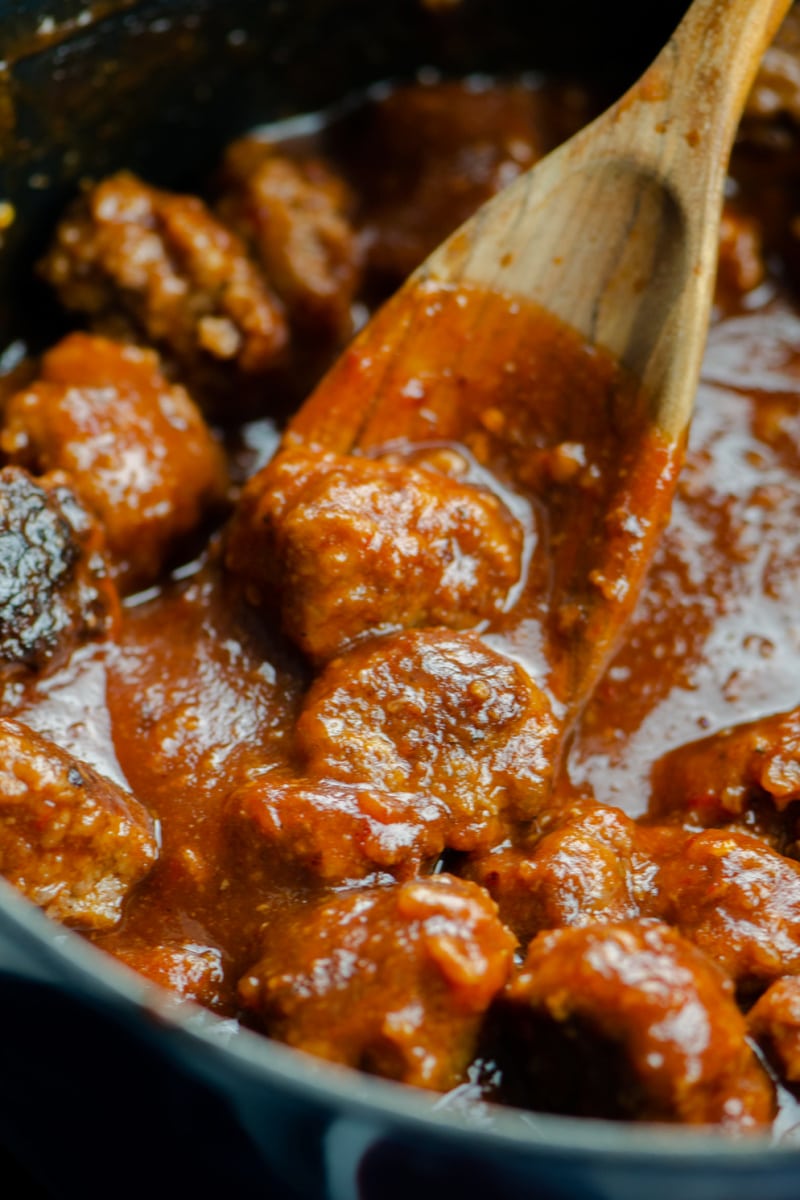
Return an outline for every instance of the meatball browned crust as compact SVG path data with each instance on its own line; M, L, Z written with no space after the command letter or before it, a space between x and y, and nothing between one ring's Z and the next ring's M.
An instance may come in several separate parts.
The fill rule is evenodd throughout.
M483 1016L511 970L514 939L497 919L495 906L478 886L444 875L387 888L366 889L338 896L281 918L269 930L264 957L241 979L239 996L272 1036L318 1056L422 1087L444 1090L459 1083L474 1052Z
M770 1122L774 1109L773 1086L746 1040L746 1024L734 1001L731 982L698 950L669 927L653 921L626 921L543 933L533 940L521 972L507 987L502 1002L501 1057L520 1103L526 1099L557 1111L693 1124L717 1123L733 1130L753 1129Z
M523 530L498 497L482 488L405 464L305 451L287 451L261 471L246 485L228 532L226 563L254 604L268 608L278 596L283 625L288 634L317 664L325 661L361 637L403 628L438 625L466 629L501 613L522 574Z
M547 793L554 762L557 728L546 696L519 665L495 651L474 634L431 630L407 632L369 642L333 661L312 685L295 728L296 753L305 773L342 782L369 783L383 790L416 793L438 799L447 811L446 842L452 849L469 850L497 841L505 819L516 821L534 817Z
M167 383L154 352L75 332L43 356L38 380L9 400L0 437L0 448L8 459L38 473L57 469L66 472L77 494L103 523L108 547L119 583L127 592L154 582L177 546L200 527L207 513L220 505L226 493L227 475L222 452L185 388Z
M155 863L159 851L155 828L144 808L115 784L20 722L0 717L0 873L50 916L83 930L106 930L118 924L126 896Z
M120 172L86 190L59 224L54 243L40 264L40 272L67 309L86 316L97 331L151 343L175 362L182 375L202 393L228 371L229 382L263 374L279 360L288 337L283 309L237 236L223 225L197 197L170 193L150 186L128 172Z

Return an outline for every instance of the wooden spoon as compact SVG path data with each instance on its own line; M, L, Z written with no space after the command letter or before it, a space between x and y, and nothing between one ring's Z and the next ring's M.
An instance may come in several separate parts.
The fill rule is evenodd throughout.
M284 445L310 444L340 452L371 452L392 442L455 439L516 477L524 473L518 449L522 429L530 439L528 465L542 487L545 506L564 486L572 456L577 474L545 521L549 552L534 584L548 594L532 612L542 631L528 640L541 651L540 668L569 725L593 689L630 611L670 507L693 404L710 313L727 162L739 119L761 57L792 0L696 0L673 37L638 83L606 113L495 197L432 254L356 339L294 418ZM541 463L551 453L551 475L543 482ZM582 460L588 444L595 480ZM637 386L627 388L616 363Z

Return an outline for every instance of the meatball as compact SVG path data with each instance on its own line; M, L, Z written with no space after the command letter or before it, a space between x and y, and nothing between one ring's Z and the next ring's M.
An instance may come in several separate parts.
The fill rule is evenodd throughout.
M469 850L498 841L503 816L522 821L536 814L547 793L554 766L557 729L546 697L518 665L488 647L474 634L433 630L398 634L370 642L333 661L312 685L295 728L295 750L307 773L348 783L368 783L384 791L419 793L441 801L447 813L446 842L452 849Z
M770 1058L776 1065L782 1077L792 1083L800 1083L800 977L781 978L772 984L751 1010L748 1016L748 1024L752 1035L763 1047Z
M486 888L498 905L500 916L524 945L539 931L637 917L642 913L639 892L647 878L649 862L637 849L637 825L619 809L589 801L577 801L546 822L544 832L529 838L534 844L517 847L503 845L470 858L463 873Z
M532 943L521 972L506 989L498 1010L503 1023L498 1061L507 1075L514 1100L574 1114L700 1124L717 1123L734 1130L747 1130L768 1123L775 1109L772 1085L746 1040L746 1024L734 1001L731 984L699 951L663 923L627 921L541 933Z
M246 486L229 532L226 561L229 569L244 579L248 596L259 606L279 594L284 630L317 663L324 662L364 634L428 625L468 628L501 612L521 574L523 534L518 522L495 496L481 488L410 466L369 459L299 451L285 453L259 473Z
M0 472L0 676L57 668L81 643L110 636L117 628L119 603L103 551L102 530L66 484L66 477L56 473L37 481L19 467L4 467Z
M800 866L749 836L733 832L707 831L687 837L674 856L666 858L658 873L657 885L661 898L661 917L675 925L744 988L766 984L783 975L800 974Z
M310 1053L421 1087L444 1090L457 1084L474 1054L484 1012L511 972L514 939L497 919L495 906L476 885L442 875L433 878L341 895L283 917L269 930L266 954L240 982L240 997L245 1007L256 1013L270 1035Z
M168 385L152 352L75 332L43 356L39 380L9 400L0 446L6 458L35 472L64 469L82 500L101 518L119 582L128 591L151 583L157 578L176 545L199 525L205 513L223 499L227 484L223 455L202 417L183 387Z
M353 202L348 187L322 160L311 158L295 161L277 153L267 142L247 136L229 146L223 166L223 193L217 209L222 220L241 236L263 268L267 278L283 301L293 321L316 332L340 338L352 332L351 306L360 276L360 247L348 217Z
M143 806L109 780L17 721L0 718L0 873L51 917L85 930L109 930L119 922L125 897L156 861L158 850L154 827Z
M226 1007L224 966L222 952L215 947L188 942L179 944L130 944L119 950L113 949L114 956L137 972L163 987L181 999L194 1001L214 1009Z
M688 827L726 826L761 837L780 850L792 849L797 839L797 815L792 803L800 798L800 708L726 729L716 734L678 748L663 757L654 770L650 810L654 815L679 820Z
M240 239L217 220L198 198L161 191L122 171L97 184L81 196L59 225L53 245L40 264L40 271L67 309L86 315L99 331L146 340L164 351L197 387L216 383L220 367L227 368L225 379L261 375L275 364L286 344L287 330L282 307L250 259Z
M430 865L443 848L446 813L440 801L405 793L389 794L364 785L288 779L268 773L258 776L236 790L228 802L227 813L237 837L252 850L274 879L287 867L304 870L311 879L333 884L363 879L377 872L386 872L400 879L416 876L424 865Z

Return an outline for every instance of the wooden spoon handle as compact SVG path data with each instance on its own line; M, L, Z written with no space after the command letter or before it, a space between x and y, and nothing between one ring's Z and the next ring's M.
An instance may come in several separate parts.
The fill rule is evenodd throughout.
M721 196L730 152L746 100L762 57L794 0L695 0L677 30L641 79L596 124L603 129L609 145L620 147L641 168L647 168L667 186L700 234L697 251L716 253L716 231L709 229L710 206Z
M677 443L689 425L694 394L682 381L698 377L711 305L718 248L718 230L729 158L741 115L762 57L794 0L695 0L676 31L649 69L619 102L599 118L592 145L596 156L599 137L609 158L622 162L629 179L639 176L627 202L633 205L627 226L629 238L617 269L598 301L594 329L598 340L616 352L641 379L644 390L657 398L653 420L665 435ZM637 308L623 264L629 262L640 279L647 276L647 264L640 261L636 233L647 239L647 203L657 212L652 225L662 224L662 253L654 255L648 286L669 290L671 273L676 302L673 315L662 302L662 330L643 335L642 326L647 324L647 304L640 307L629 334L603 325L603 313L618 313ZM584 153L580 135L568 148L567 160L577 163ZM625 186L620 188L620 220L624 216ZM664 237L672 222L674 249ZM636 348L638 356L627 353L629 345Z
M687 158L692 162L685 179L696 187L708 171L724 172L738 123L761 59L794 0L695 0L676 31L649 69L614 108L600 121L625 125L630 152L640 159L647 159L673 179L682 174L679 164Z
M608 350L637 377L651 405L652 421L669 442L679 445L688 428L710 312L726 166L740 114L763 53L792 0L696 0L676 33L640 81L608 111L499 195L425 262L418 275L445 284L466 282L531 299L561 318L589 341Z

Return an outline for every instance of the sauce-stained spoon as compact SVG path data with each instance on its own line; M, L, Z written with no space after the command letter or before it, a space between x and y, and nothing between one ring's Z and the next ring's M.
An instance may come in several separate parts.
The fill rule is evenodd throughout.
M405 442L458 441L514 486L524 483L535 500L537 548L529 569L528 655L536 658L568 727L593 689L634 603L660 532L666 523L685 444L710 314L727 161L745 100L761 57L792 0L696 0L673 37L638 83L611 109L495 197L432 254L366 327L316 389L288 428L283 445L312 445L339 452L373 452Z

